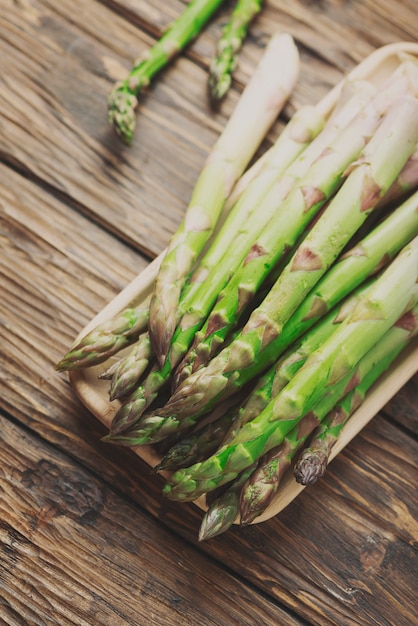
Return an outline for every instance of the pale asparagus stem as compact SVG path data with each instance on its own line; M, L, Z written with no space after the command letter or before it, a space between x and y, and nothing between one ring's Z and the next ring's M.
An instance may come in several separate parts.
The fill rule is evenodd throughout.
M342 431L349 418L362 403L367 393L371 387L392 364L406 346L416 337L418 330L418 305L414 309L404 314L396 323L359 363L356 375L358 381L355 388L349 391L329 412L314 433L314 437L310 442L308 447L302 450L293 468L294 475L297 482L304 485L310 485L317 481L324 474L328 464L330 454Z
M254 74L242 94L235 109L213 149L198 179L181 225L171 239L157 277L150 308L150 321L149 326L151 339L160 366L164 363L170 341L176 326L176 313L183 285L197 258L212 234L225 201L230 192L280 111L293 88L298 75L299 61L297 49L290 35L280 35L272 38Z
M328 108L324 108L321 102L316 105L317 111L325 116L329 114L329 119L326 127L333 127L336 116L340 117L341 108L344 108L348 114L349 109L346 104L350 101L350 109L353 111L352 118L360 108L359 101L362 107L375 90L372 84L365 81L353 81L347 80L342 90L334 109L328 113ZM225 208L228 212L231 207L235 205L247 188L250 183L263 172L265 165L268 163L270 152L274 149L271 147L256 160L251 167L243 174L234 187L225 203ZM340 120L339 124L345 125Z
M153 77L164 67L192 40L200 33L204 26L224 0L191 0L177 19L173 21L162 37L149 49L142 59L138 60L125 79L115 85L108 99L108 120L119 135L127 144L131 143L135 127L135 110L138 104L137 95L149 85Z
M242 489L240 501L241 523L248 524L264 512L271 503L279 488L281 479L295 457L319 422L318 433L313 441L301 454L294 468L296 480L304 484L312 484L325 470L326 462L333 444L347 419L363 401L366 393L370 388L390 366L394 360L416 335L418 307L413 310L406 313L369 351L359 362L353 371L334 386L285 438L282 444L273 449L260 459L257 469L253 472Z
M221 100L225 96L231 85L231 76L237 64L237 55L247 34L248 29L251 21L261 10L262 0L237 0L235 7L229 20L222 30L222 34L216 46L216 52L209 68L209 73L208 84L211 101L215 103Z
M148 326L149 312L149 298L137 307L127 308L111 319L100 324L79 340L56 366L57 371L78 369L93 366L101 363L124 348L135 342Z
M219 535L229 529L239 515L239 506L240 492L248 477L254 469L252 467L247 469L228 486L224 492L211 502L202 520L199 532L199 541L207 540Z
M131 393L138 383L148 366L152 357L152 348L148 333L144 333L138 340L136 344L127 355L114 364L105 372L99 377L105 379L111 379L111 384L109 394L110 400L121 399Z
M360 299L352 312L335 330L319 349L312 353L304 365L284 388L255 419L243 426L232 442L222 447L209 459L174 473L164 488L164 493L172 499L192 500L231 480L263 455L280 444L293 427L320 401L331 388L346 376L401 316L415 305L417 297L418 259L418 236L403 250Z
M330 203L327 209L309 233L263 302L251 315L241 334L232 342L225 354L220 353L219 359L215 358L205 367L191 375L175 392L160 415L181 416L195 415L207 409L208 402L225 396L227 385L234 391L237 376L233 372L250 366L254 360L255 354L279 336L284 326L308 292L325 272L373 208L385 191L393 182L414 149L418 135L418 101L407 97L396 103L368 144L362 160L353 168L346 181Z

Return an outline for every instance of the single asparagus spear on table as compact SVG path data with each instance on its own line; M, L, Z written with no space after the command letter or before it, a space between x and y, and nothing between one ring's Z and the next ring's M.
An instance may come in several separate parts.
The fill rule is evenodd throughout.
M162 492L171 499L189 501L234 479L239 473L282 442L285 437L331 388L350 372L368 351L395 323L405 312L413 307L417 298L416 285L418 274L418 237L408 244L359 301L352 312L322 345L319 349L312 353L304 365L284 388L255 419L243 426L234 439L207 460L174 473Z
M137 443L156 440L186 426L188 421L181 424L185 417L197 418L212 407L213 402L236 390L240 370L248 368L257 360L257 354L280 335L284 326L308 292L325 272L383 194L390 186L413 151L418 137L418 102L410 98L402 98L391 111L368 144L362 160L355 167L320 219L307 236L261 305L254 310L243 330L227 349L214 358L208 365L189 377L174 393L166 405L155 414L147 415L139 419L135 432L130 433ZM128 431L123 438L124 443L130 440Z
M368 390L390 366L395 359L416 335L418 307L415 308L402 316L395 324L369 351L360 361L352 372L333 387L284 439L281 445L273 449L260 459L257 467L242 488L240 500L240 516L241 524L249 524L264 512L271 503L279 488L281 479L304 444L319 423L319 432L315 439L301 455L294 469L297 481L303 484L311 484L324 472L332 446L346 421L362 403Z
M150 306L149 329L152 343L160 366L164 364L170 342L178 321L178 309L181 291L198 257L211 237L226 199L285 103L295 84L299 68L299 56L293 40L289 35L279 35L272 38L221 135L216 142L197 180L183 220L176 232L171 238L158 273Z
M254 17L261 11L262 5L262 0L237 0L233 11L229 20L222 30L222 34L217 44L215 55L212 60L209 69L209 76L208 80L209 94L212 102L217 103L225 96L229 89L231 84L231 76L237 65L237 56L240 49L247 34L249 26Z
M153 77L164 67L192 40L198 35L217 9L222 4L223 0L191 0L177 19L176 18L160 39L147 52L141 59L137 61L125 79L115 85L108 98L108 117L109 121L123 141L128 144L132 142L135 126L135 110L138 104L137 95L149 85Z

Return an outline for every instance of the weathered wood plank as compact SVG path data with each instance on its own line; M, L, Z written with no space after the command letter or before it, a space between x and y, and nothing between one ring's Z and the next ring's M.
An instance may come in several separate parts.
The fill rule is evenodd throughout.
M0 378L3 382L0 408L58 448L100 475L103 479L191 542L195 543L201 515L192 505L177 505L161 499L161 478L152 475L134 454L99 442L103 430L74 397L65 378L54 373L53 365L67 348L73 337L121 286L126 274L134 273L131 264L136 255L75 213L71 214L62 203L6 167L1 165L2 246L8 253L0 256L0 288L4 297L0 303L2 358L0 362ZM234 528L225 535L199 547L209 555L312 623L365 626L387 624L406 626L414 608L413 580L404 576L413 563L417 513L409 485L410 476L416 471L417 447L415 440L380 418L376 419L330 466L328 475L319 485L306 492L279 517L259 526L243 529ZM113 263L106 266L106 252ZM395 606L398 621L392 621Z
M302 621L293 617L197 550L128 503L100 480L74 462L55 451L1 416L0 454L0 514L1 588L0 615L8 624L106 625L146 624L171 625L271 625L302 626Z

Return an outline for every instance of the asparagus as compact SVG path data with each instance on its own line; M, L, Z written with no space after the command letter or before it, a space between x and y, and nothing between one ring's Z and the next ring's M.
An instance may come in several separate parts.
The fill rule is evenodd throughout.
M111 400L120 399L131 393L135 387L148 366L152 355L152 348L148 333L144 333L126 356L120 359L98 377L102 379L110 379L111 383L109 395Z
M251 474L242 489L240 501L241 524L248 524L264 512L271 503L280 485L281 478L290 466L292 461L318 423L318 434L310 446L303 451L294 468L296 480L304 484L312 484L325 469L328 457L333 444L347 419L363 401L366 393L370 388L390 366L396 358L416 334L418 308L416 307L400 318L360 361L352 372L333 387L284 439L282 444L271 450L260 460L256 470Z
M392 106L399 93L393 86L393 80L386 85L356 117L353 123L343 130L329 148L315 161L306 174L299 179L296 186L281 204L271 221L262 231L254 244L251 252L220 294L217 302L196 341L189 359L196 360L195 369L208 360L218 351L244 309L286 249L293 246L303 231L340 184L345 170L358 156L369 136L373 133L379 123L381 114L387 106ZM373 145L377 142L390 143L389 138L383 137L381 131ZM404 138L404 131L398 136L401 142ZM401 123L405 126L407 120L403 119ZM392 113L391 122L397 114ZM366 213L362 211L361 216L365 217ZM415 101L411 100L411 109ZM406 88L403 82L402 89Z
M200 429L181 439L170 448L155 468L156 471L167 470L171 471L188 466L204 459L211 455L219 446L223 441L226 431L234 419L237 411L232 408L223 415L213 421L210 421Z
M234 439L206 460L174 473L163 489L164 494L174 500L192 500L232 480L242 471L270 450L282 443L286 436L329 390L351 371L372 346L383 336L402 314L414 306L416 297L416 283L418 276L418 237L405 247L360 299L352 312L336 329L320 348L311 354L304 365L283 389L256 418L242 427Z
M208 251L198 265L187 288L187 295L181 299L178 311L181 318L170 343L167 357L173 369L187 352L195 336L215 303L219 293L235 270L251 252L255 237L271 219L277 206L278 197L288 193L295 158L310 144L323 126L324 120L319 111L314 107L306 107L293 117L276 142L262 173L252 182L229 214L223 226ZM280 181L282 185L279 190Z
M216 48L216 53L210 65L208 82L210 98L215 103L219 101L225 96L231 85L231 75L236 67L237 63L237 55L247 34L250 22L261 11L262 5L262 0L237 0L236 4L230 19L224 27Z
M171 25L155 45L150 48L143 57L137 61L125 79L115 85L108 98L108 116L109 122L115 129L117 133L127 144L131 143L135 127L135 110L138 104L137 95L149 85L153 77L164 67L192 40L198 35L217 9L222 4L223 0L191 0L177 19L173 21Z
M232 525L239 514L240 491L254 468L250 467L242 472L242 474L229 485L226 490L212 501L203 517L199 531L199 541L210 539L226 531Z
M157 277L150 306L150 320L149 327L151 339L160 366L164 363L170 341L176 326L178 305L182 288L196 260L211 236L226 199L265 135L277 116L295 83L298 71L298 53L292 38L288 35L280 35L272 38L253 76L239 99L238 104L211 152L194 188L184 219L169 243Z
M326 416L314 434L314 438L310 442L309 447L303 449L295 464L293 471L296 481L303 485L312 485L324 474L329 461L330 454L348 420L354 412L363 402L366 394L371 387L390 366L409 342L415 337L418 331L418 309L416 305L412 310L403 315L394 326L378 343L360 363L358 368L361 374L360 380L354 389L350 390L341 400ZM372 355L374 359L374 364L370 371L366 369L366 362Z
M149 300L135 308L131 307L125 309L113 318L98 325L79 340L75 344L56 366L56 370L61 371L77 369L100 364L119 351L135 342L138 338L147 328L149 317Z
M418 134L418 102L405 97L394 107L368 145L363 156L365 160L356 166L321 218L311 231L261 305L254 310L243 330L227 349L205 367L192 374L174 393L164 408L159 411L159 415L152 415L142 422L144 437L148 426L152 438L177 427L180 420L190 416L198 416L207 411L213 402L236 390L241 369L250 368L257 359L257 355L279 336L284 325L312 286L317 282L382 195L393 181L413 150ZM398 118L401 111L405 114Z
M241 369L231 378L225 370L225 385L219 396L215 396L215 401L225 398L239 390L271 364L292 344L349 293L357 287L369 276L388 264L401 249L418 234L418 190L396 209L360 242L341 257L321 279L294 313L280 335L254 355L253 360L250 365ZM227 347L209 367L208 373L221 359L224 367L228 367L231 347ZM137 429L134 436L138 436L140 431ZM342 310L339 316L344 316Z
M181 323L187 338L194 336L194 343L176 372L174 382L175 387L187 376L207 361L216 350L218 334L211 334L211 320L206 322L202 330L198 331L201 321L207 314L214 296L218 295L224 285L233 261L235 270L239 264L238 258L249 260L257 246L248 247L277 212L281 201L285 199L301 177L345 127L349 124L371 96L370 85L360 84L354 93L328 122L323 130L317 134L322 124L321 103L315 107L306 107L294 116L269 154L258 177L242 196L231 216L236 215L233 226L227 230L235 235L235 240L221 235L227 234L223 231L216 238L212 248L224 251L223 256L216 255L210 264L204 260L200 263L194 277L195 290L190 295L194 296L195 306L191 305L191 314ZM309 144L286 169L280 147L288 154L288 150L296 151L302 140ZM172 345L170 351L170 358L173 363L173 352L182 353L185 349L185 342L181 340L181 331L173 339L173 343L178 343L180 349ZM245 214L248 206L255 208L251 213ZM243 246L242 235L246 236L247 246ZM215 267L215 272L208 273L209 267ZM273 179L277 180L272 188ZM282 175L277 179L276 173ZM176 355L175 362L179 360Z

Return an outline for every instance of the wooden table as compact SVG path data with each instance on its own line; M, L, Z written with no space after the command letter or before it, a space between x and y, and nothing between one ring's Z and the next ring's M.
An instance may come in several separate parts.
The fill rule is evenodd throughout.
M104 429L75 396L66 376L55 373L54 366L86 323L162 250L179 222L204 159L224 125L271 34L281 29L294 35L302 60L300 81L270 139L298 106L318 100L347 72L376 48L395 41L414 41L418 32L417 0L308 0L270 1L252 27L236 73L233 89L217 113L210 110L206 97L207 66L231 1L225 4L199 39L158 79L141 102L135 140L130 150L121 144L106 124L106 97L115 80L122 78L136 56L150 45L186 3L179 0L0 0L0 247L0 422L0 622L9 625L227 625L413 626L417 617L417 456L418 378L414 377L331 465L324 480L306 491L279 516L263 524L237 529L200 545L196 538L202 514L192 505L172 504L160 495L162 482L132 451L100 442Z

